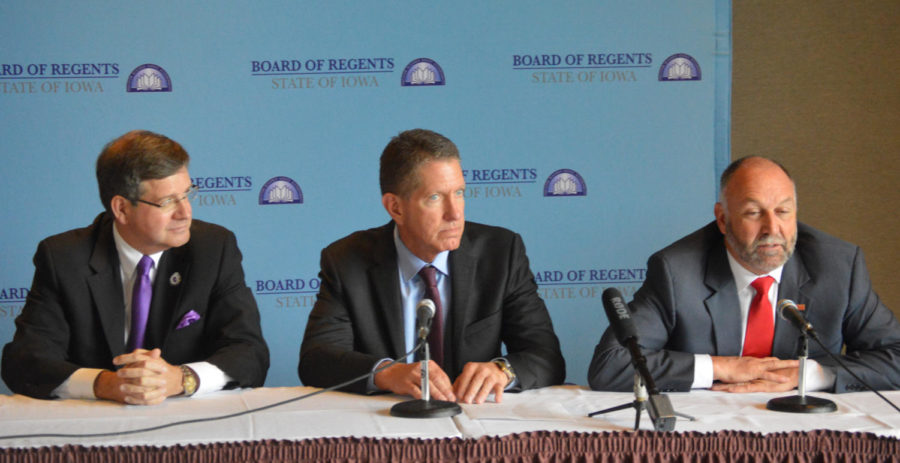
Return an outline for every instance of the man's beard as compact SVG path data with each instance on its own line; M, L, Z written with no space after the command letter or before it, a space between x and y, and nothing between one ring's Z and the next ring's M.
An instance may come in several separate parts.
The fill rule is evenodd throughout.
M755 240L751 243L747 244L739 241L734 234L730 222L726 221L726 233L725 238L737 254L740 260L749 264L763 273L767 273L785 264L790 258L794 251L796 243L796 234L791 237L789 241L780 236L768 235ZM781 252L777 255L765 255L761 254L758 248L762 245L770 245L775 244L780 245Z

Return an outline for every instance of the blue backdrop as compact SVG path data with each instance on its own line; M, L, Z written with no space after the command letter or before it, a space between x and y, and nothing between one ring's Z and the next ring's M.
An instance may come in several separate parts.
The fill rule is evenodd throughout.
M273 359L267 386L297 385L296 367L301 337L316 294L319 252L325 245L353 231L387 223L377 183L378 156L390 137L407 128L424 127L443 133L459 145L467 183L467 219L507 227L521 233L566 357L569 382L584 384L593 348L607 324L600 302L602 289L615 285L629 296L642 282L649 254L712 219L717 175L728 161L731 3L727 0L635 1L395 1L359 2L223 0L214 2L91 0L0 3L0 155L3 163L0 286L0 346L10 341L33 274L31 259L40 238L88 224L101 209L92 168L103 144L133 128L160 132L182 143L193 158L189 171L202 190L193 210L195 217L232 228L243 252L247 282L256 296ZM272 196L272 185L293 194Z

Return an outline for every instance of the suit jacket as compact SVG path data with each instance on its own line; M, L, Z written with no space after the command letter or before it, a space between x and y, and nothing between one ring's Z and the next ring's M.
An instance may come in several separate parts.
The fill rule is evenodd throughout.
M631 307L641 346L658 388L667 391L688 391L693 383L694 354L708 354L718 356L739 356L741 351L741 316L734 279L728 263L723 236L714 222L654 254L649 260L646 281L635 294ZM897 389L900 385L900 325L891 311L884 306L872 288L861 249L803 224L798 224L798 236L794 254L784 266L777 299L790 299L805 306L805 315L829 351L838 355L846 344L843 360L853 372L877 389ZM629 355L608 328L596 348L588 374L589 385L595 390L632 390L633 378ZM784 359L796 359L800 342L800 332L787 321L776 316L772 355ZM862 390L864 386L837 365L815 341L809 340L809 357L836 373L835 392Z
M483 362L501 356L501 343L505 344L509 361L518 377L518 387L526 389L562 383L565 376L564 360L546 306L538 295L521 236L505 229L467 222L459 248L449 253L450 280L452 299L445 326L444 370L453 380L467 362ZM308 386L329 387L370 372L379 360L404 355L403 320L397 259L392 222L384 226L354 233L330 245L322 251L319 295L309 317L301 349L298 370L301 381ZM343 389L356 392L366 392L367 381L363 379Z
M119 260L113 237L111 216L102 212L90 226L47 238L39 244L34 258L35 276L23 310L17 319L14 339L3 348L2 377L12 391L38 398L46 398L79 367L114 369L112 358L125 352L125 312ZM250 289L245 285L240 253L233 233L220 226L192 220L190 241L183 246L165 251L160 259L154 284L145 345L161 348L163 358L172 365L201 361L210 362L235 380L233 386L262 386L269 364L268 350L261 333L259 312ZM194 324L178 328L179 322L192 310L201 316Z

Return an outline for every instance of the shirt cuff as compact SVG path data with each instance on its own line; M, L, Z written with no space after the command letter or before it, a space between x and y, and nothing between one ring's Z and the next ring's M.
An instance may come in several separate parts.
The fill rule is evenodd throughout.
M706 354L694 354L694 377L692 385L692 389L705 388L710 388L713 383L714 374L713 369L713 364L711 356Z
M198 380L198 387L194 395L200 395L221 390L227 384L233 380L219 368L208 362L198 362L194 363L189 363L184 365L190 368L196 373Z
M836 375L833 370L822 367L817 361L807 359L805 366L806 391L820 391L833 389L836 379Z
M385 358L378 361L373 367L371 371L373 373L368 376L367 385L367 393L374 393L380 390L375 386L374 382L375 370L376 370L392 360L391 358Z
M62 399L96 399L94 392L94 384L100 373L104 371L103 369L85 368L79 368L68 378L61 384L51 392L51 396Z

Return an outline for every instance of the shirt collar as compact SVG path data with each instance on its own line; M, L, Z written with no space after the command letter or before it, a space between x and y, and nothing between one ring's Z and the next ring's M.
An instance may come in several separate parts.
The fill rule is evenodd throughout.
M758 278L767 275L773 277L777 285L780 284L782 273L784 266L780 266L764 275L757 275L743 267L732 255L731 252L726 249L726 253L728 260L735 282L738 291L741 291L749 287L752 282Z
M120 266L127 282L131 278L143 254L130 245L122 238L117 229L117 225L114 221L113 226L113 236L120 262ZM148 256L153 260L153 268L158 268L159 261L163 252L161 251Z
M404 282L407 282L414 278L422 268L429 264L433 266L441 273L447 277L449 274L448 259L449 251L441 251L435 258L433 262L429 263L422 260L413 254L405 245L400 238L398 229L396 223L393 232L393 237L397 253L399 269Z

